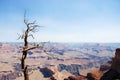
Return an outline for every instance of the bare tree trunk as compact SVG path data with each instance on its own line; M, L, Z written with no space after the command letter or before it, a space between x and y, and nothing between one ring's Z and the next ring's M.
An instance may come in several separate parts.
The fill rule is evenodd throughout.
M25 62L27 55L28 50L26 50L28 47L28 40L27 42L28 34L28 28L25 32L24 45L22 58L21 62L24 75L24 80L29 80L29 77L26 63Z
M25 60L22 56L21 64L23 71L25 67Z
M37 32L36 31L36 28L39 27L39 26L35 24L35 20L33 23L29 23L28 20L27 21L24 13L24 22L27 27L27 28L23 33L22 35L18 34L19 36L18 40L19 39L24 39L24 45L22 53L23 53L22 56L21 62L21 66L23 71L24 76L24 80L29 80L28 68L25 62L26 60L28 51L39 47L39 45L37 45L33 47L29 48L28 45L29 44L28 41L28 37L32 36L30 37L35 38L33 37L33 33Z
M25 80L29 80L29 78L27 66L26 66L24 70L24 78Z
M27 69L27 65L25 64L25 60L27 56L27 51L24 51L23 49L23 53L21 63L23 71L24 76L24 80L29 80L28 70Z

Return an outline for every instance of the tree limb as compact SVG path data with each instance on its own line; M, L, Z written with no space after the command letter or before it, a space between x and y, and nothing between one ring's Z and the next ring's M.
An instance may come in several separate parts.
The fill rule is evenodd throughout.
M39 47L36 46L34 47L30 47L32 48L25 49L25 51L28 51Z

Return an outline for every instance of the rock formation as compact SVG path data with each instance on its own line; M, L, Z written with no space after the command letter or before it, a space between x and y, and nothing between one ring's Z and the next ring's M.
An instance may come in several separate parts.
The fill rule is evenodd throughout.
M62 70L65 70L74 75L79 76L80 76L80 74L79 70L81 69L82 70L89 69L97 65L94 65L97 63L92 62L94 63L90 62L87 64L82 64L84 65L78 64L69 64L71 65L60 64L58 65L58 69L61 73Z
M63 79L66 80L120 80L120 48L117 48L115 53L115 57L112 58L112 61L109 61L104 64L101 65L100 68L99 72L102 72L99 74L104 73L100 79L96 78L95 74L93 73L88 73L86 77L82 77L81 75L79 76L68 76L70 77Z
M52 76L52 78L51 76L49 80L58 80L56 79Z
M111 80L120 79L120 48L117 48L115 54L115 56L112 60L112 64L109 70L105 73L103 75L101 78L101 80Z
M100 67L100 71L105 71L110 69L112 62L113 61L107 61L107 62L101 65Z
M82 76L68 76L70 77L63 79L66 80L86 80L86 78Z
M65 70L74 75L79 76L80 75L79 70L81 66L82 65L75 64L67 65L63 64L59 64L58 67L59 72L60 71Z
M88 80L95 80L95 79L92 73L88 73L86 77L87 79Z
M41 71L45 78L53 77L51 76L55 73L53 71L46 67L44 68L38 68L40 69L40 73Z

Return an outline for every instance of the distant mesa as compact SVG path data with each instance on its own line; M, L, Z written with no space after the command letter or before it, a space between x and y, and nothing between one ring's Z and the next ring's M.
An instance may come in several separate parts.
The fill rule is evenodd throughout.
M80 76L80 74L79 69L83 66L76 64L67 65L63 64L59 64L58 66L58 70L61 71L65 70L74 75L79 76Z

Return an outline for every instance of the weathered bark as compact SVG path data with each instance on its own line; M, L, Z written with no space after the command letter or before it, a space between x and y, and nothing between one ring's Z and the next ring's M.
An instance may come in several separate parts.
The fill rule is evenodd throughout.
M23 51L23 53L21 63L24 75L24 80L29 80L28 69L27 71L27 66L25 62L25 60L27 56L27 51Z
M28 35L28 28L25 33L24 44L23 53L22 57L22 61L21 62L24 75L24 80L29 80L29 77L26 63L25 62L27 55L28 50L26 50L28 47L28 43L27 39Z
M27 66L26 66L23 72L24 72L24 78L25 80L29 80L29 76Z
M25 60L22 56L21 64L23 71L25 67Z

